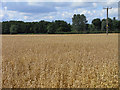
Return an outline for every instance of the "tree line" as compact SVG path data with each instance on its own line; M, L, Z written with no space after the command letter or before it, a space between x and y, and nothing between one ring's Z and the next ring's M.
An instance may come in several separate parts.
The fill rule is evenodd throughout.
M50 22L42 20L38 22L31 22L15 21L3 21L2 24L2 34L67 34L88 33L105 33L106 29L106 19L102 19L102 20L98 18L94 19L93 19L91 24L88 24L88 22L85 15L83 14L79 15L81 14L74 14L72 18L72 26L71 24L66 22L66 21L61 20L57 20ZM109 31L110 32L118 33L120 28L120 22L118 19L117 21L115 17L112 19L110 18L108 19Z

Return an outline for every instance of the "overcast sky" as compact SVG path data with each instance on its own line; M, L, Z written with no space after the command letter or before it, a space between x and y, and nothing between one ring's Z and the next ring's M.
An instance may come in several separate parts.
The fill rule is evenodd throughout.
M118 18L118 5L117 1L115 2L111 2L107 2L107 0L101 1L103 2L84 1L80 0L80 2L76 2L75 0L70 2L66 1L67 2L58 2L58 0L53 0L45 2L41 2L36 0L34 0L34 2L31 0L23 0L26 2L24 2L17 0L4 0L4 2L0 3L3 6L0 9L0 18L2 18L2 21L14 20L27 21L37 21L44 20L49 21L60 20L64 20L71 24L72 20L72 16L75 14L83 14L87 17L88 23L91 23L92 19L96 18L100 18L101 19L106 18L106 10L105 10L102 8L108 6L113 8L110 10L109 11L109 17L113 18L114 17Z

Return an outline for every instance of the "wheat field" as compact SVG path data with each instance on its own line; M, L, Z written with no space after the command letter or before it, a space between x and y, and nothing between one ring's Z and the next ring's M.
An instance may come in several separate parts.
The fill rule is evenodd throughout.
M2 88L117 88L118 86L118 34L108 34L110 35L102 34L81 34L83 35L78 34L70 35L72 34L68 35L3 35L2 38Z

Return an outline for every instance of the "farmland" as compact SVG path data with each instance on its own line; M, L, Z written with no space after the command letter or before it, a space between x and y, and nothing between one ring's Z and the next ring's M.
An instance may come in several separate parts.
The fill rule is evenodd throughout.
M118 35L116 34L109 34L108 36L105 34L81 34L83 35L78 34L70 35L72 34L66 35L54 35L50 34L52 35L3 35L2 38L2 75L3 73L2 82L2 87L5 88L59 88L117 88L118 86Z

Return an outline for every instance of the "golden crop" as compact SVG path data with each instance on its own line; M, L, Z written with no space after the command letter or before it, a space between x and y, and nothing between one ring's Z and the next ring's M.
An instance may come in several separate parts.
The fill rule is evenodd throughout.
M108 36L105 34L88 34L90 35L84 34L80 35L76 34L77 35L3 35L2 38L2 76L3 74L2 81L2 87L5 88L59 88L117 88L118 86L118 35L116 34L109 34Z

